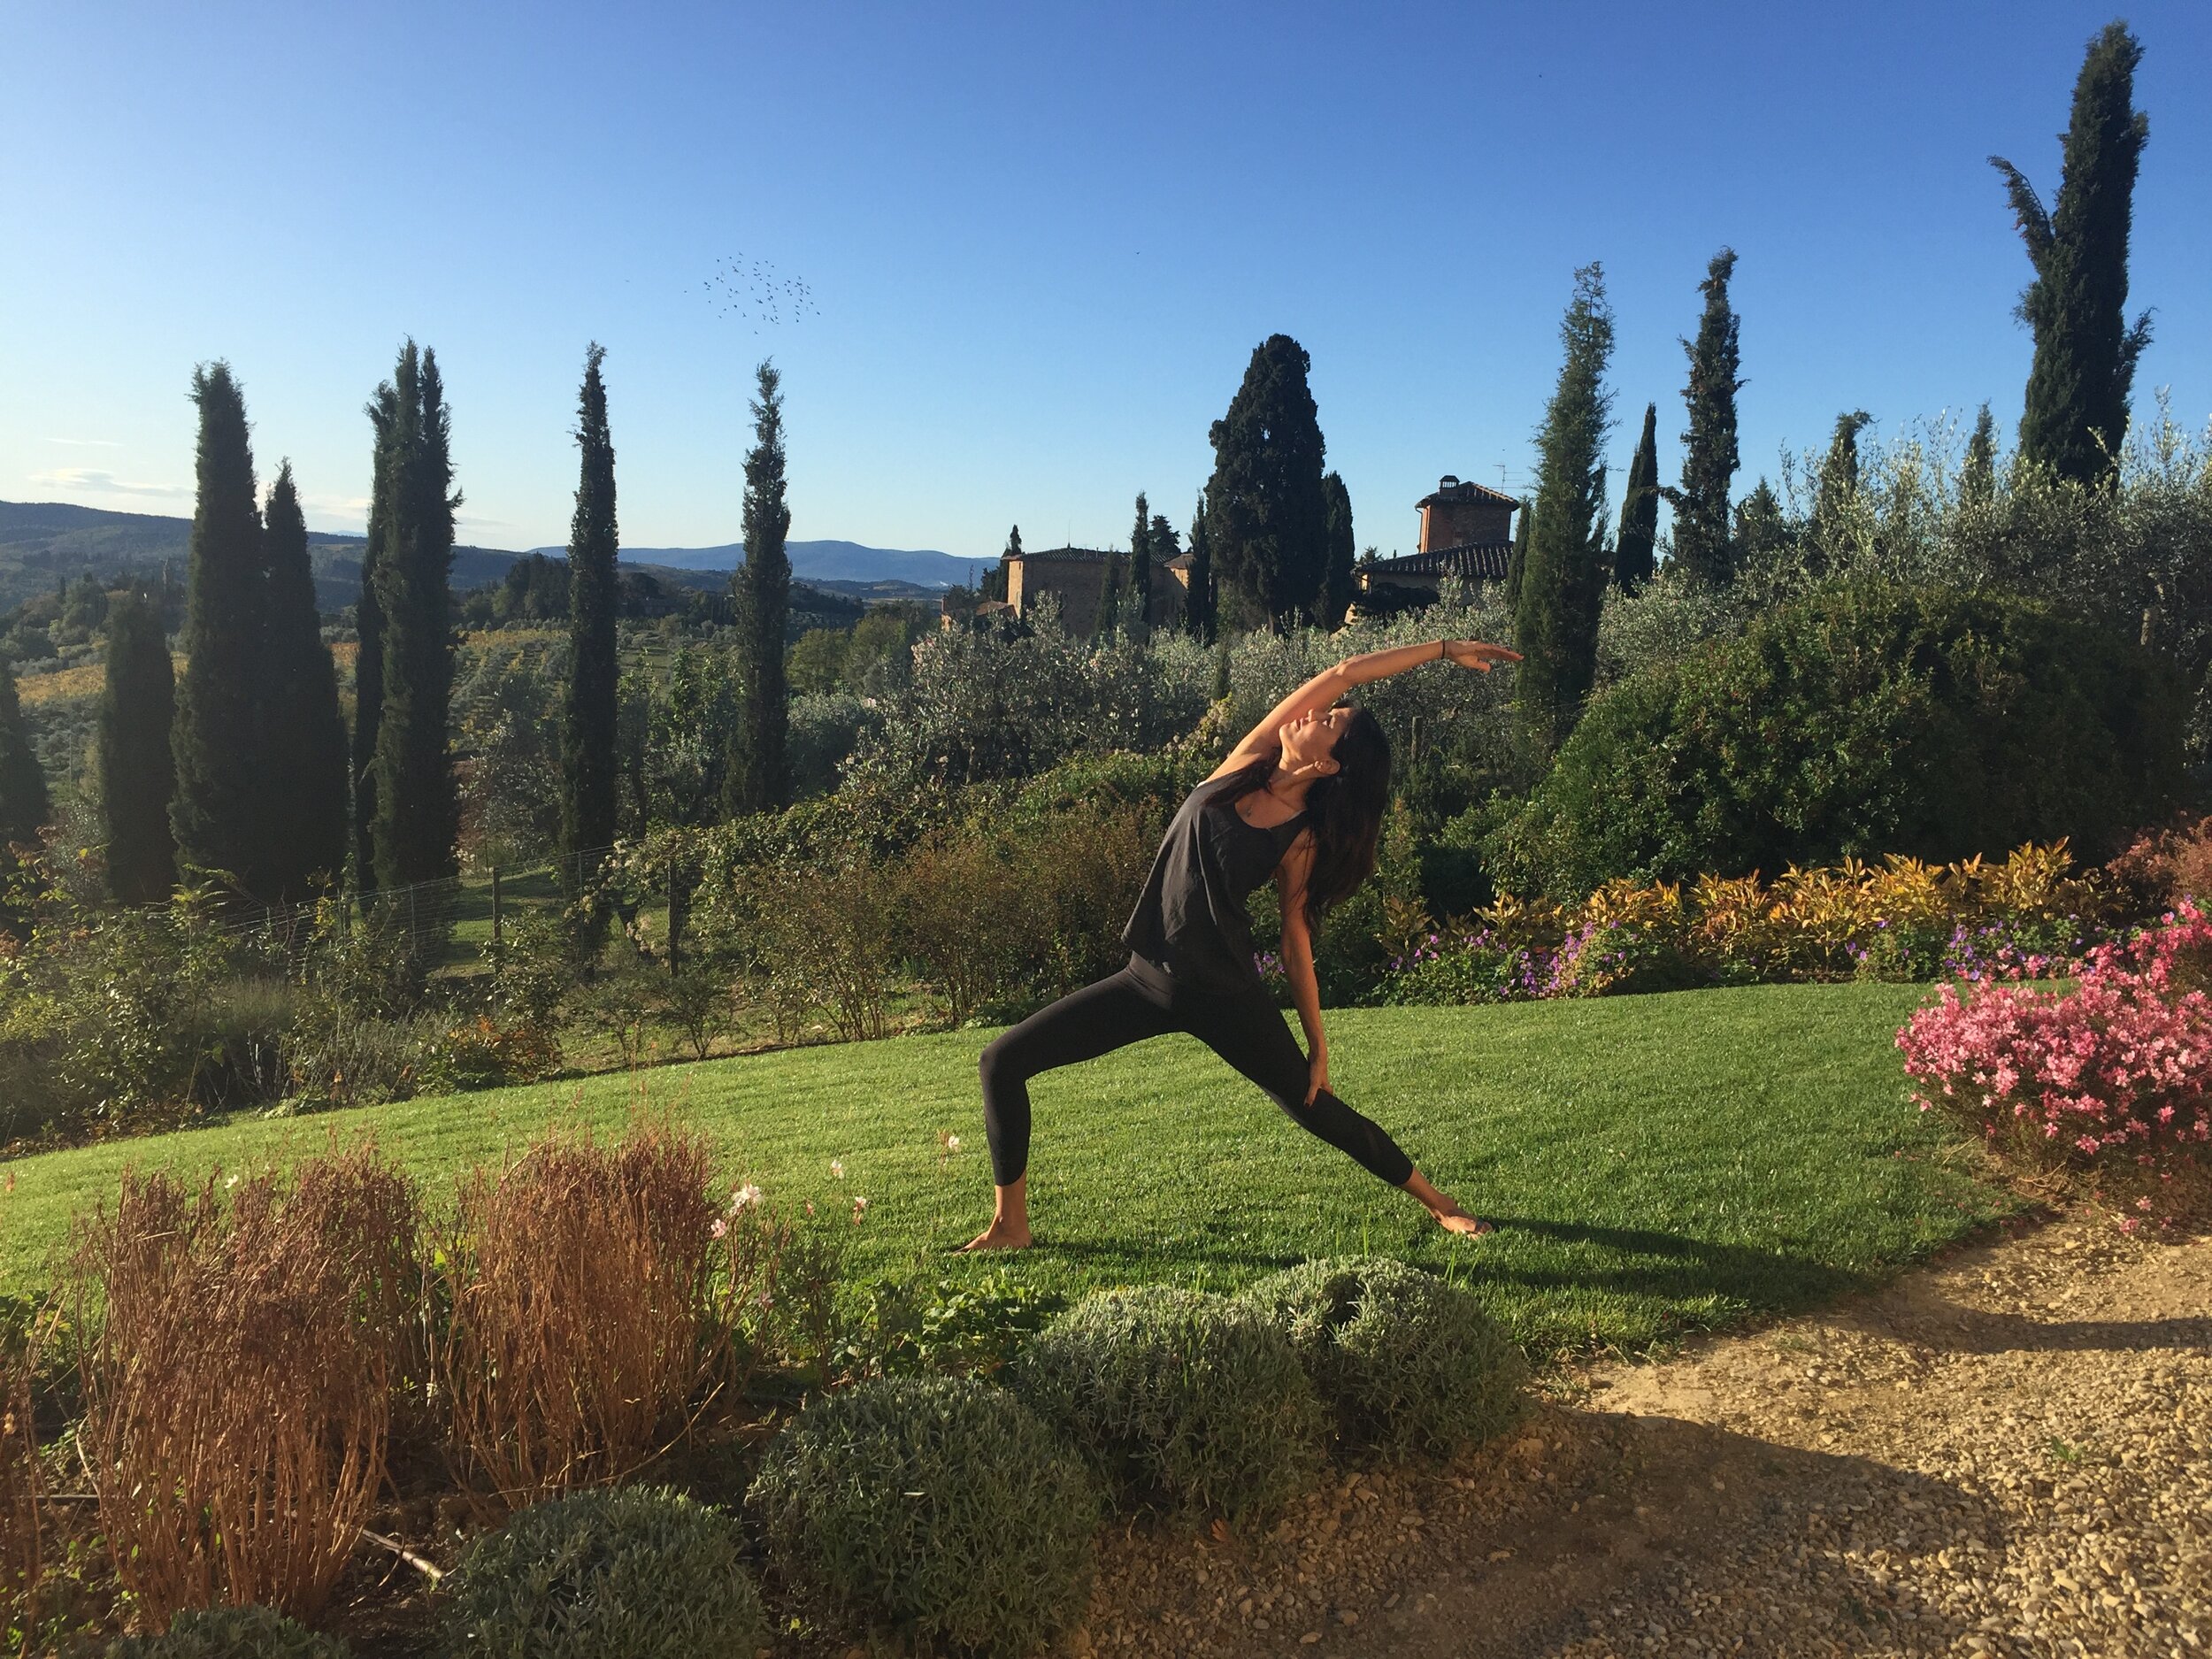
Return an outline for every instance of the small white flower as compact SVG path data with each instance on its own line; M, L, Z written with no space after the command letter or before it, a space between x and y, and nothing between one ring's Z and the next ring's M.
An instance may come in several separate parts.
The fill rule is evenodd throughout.
M234 1188L239 1183L240 1179L236 1174L227 1179L225 1184L226 1189Z
M759 1203L763 1198L762 1190L756 1185L748 1183L733 1191L730 1209L732 1215Z
M841 1160L833 1159L829 1164L829 1169L834 1179L841 1180L844 1179L845 1171Z
M871 1202L865 1196L855 1196L852 1205L852 1220L856 1225L860 1223Z
M710 1225L710 1233L713 1238L718 1240L726 1236L727 1230L727 1223L725 1218L718 1217Z
M956 1133L947 1136L946 1145L949 1151L956 1152L960 1149L961 1142L960 1138Z

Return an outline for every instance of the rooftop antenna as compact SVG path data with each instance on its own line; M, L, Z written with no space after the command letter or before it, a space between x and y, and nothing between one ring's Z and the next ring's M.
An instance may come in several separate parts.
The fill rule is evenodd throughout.
M1501 477L1500 492L1505 493L1507 467L1505 463L1496 464Z

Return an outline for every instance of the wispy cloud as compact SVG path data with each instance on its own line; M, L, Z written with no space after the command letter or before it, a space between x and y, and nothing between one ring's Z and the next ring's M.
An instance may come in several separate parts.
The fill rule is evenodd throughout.
M116 449L123 447L119 442L104 440L53 436L44 439L47 442L60 446L77 448L99 448Z
M143 483L122 480L111 472L99 469L71 468L30 473L27 480L35 486L93 493L169 499L188 498L192 492L186 487Z

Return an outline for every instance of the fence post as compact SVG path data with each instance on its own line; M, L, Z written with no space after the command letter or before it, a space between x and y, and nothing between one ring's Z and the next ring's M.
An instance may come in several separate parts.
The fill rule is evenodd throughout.
M492 941L495 951L500 947L502 941L502 895L500 867L495 863L491 867L490 875L492 917Z

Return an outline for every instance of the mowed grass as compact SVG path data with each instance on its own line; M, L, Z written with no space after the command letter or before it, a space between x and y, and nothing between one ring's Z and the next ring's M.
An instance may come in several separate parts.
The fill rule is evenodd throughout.
M1451 1240L1409 1201L1289 1124L1263 1095L1190 1039L1171 1036L1037 1079L1031 1189L1040 1248L987 1262L950 1254L987 1219L990 1190L974 1063L990 1032L975 1031L788 1051L572 1083L426 1100L319 1118L255 1121L49 1155L0 1168L0 1289L48 1283L73 1212L111 1197L125 1166L230 1171L317 1151L329 1137L372 1134L442 1202L471 1163L496 1160L557 1118L613 1132L642 1103L710 1133L728 1172L849 1231L859 1273L917 1271L963 1282L1002 1270L1054 1295L1104 1285L1160 1280L1225 1290L1313 1255L1375 1250L1447 1271L1469 1285L1538 1356L1597 1347L1639 1352L1678 1334L1816 1303L1870 1284L2017 1207L1978 1174L1978 1154L1907 1102L1893 1033L1920 998L1910 986L1765 987L1507 1007L1331 1011L1333 1085L1397 1136L1426 1172L1502 1229L1480 1241ZM862 1222L848 1220L856 1195L870 1200Z

